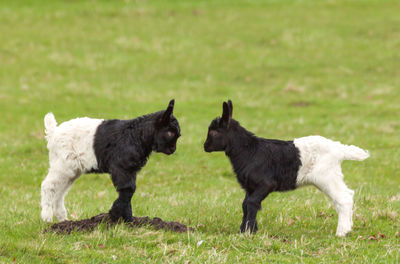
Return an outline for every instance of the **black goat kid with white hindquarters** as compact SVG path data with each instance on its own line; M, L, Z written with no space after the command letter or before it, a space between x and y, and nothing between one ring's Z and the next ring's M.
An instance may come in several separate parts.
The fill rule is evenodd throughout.
M346 145L325 138L321 136L313 136L298 138L293 141L285 141L260 138L243 128L236 120L232 119L233 106L231 101L223 102L223 113L221 118L215 118L211 123L208 129L208 135L204 145L205 152L224 151L230 160L237 179L246 193L242 206L243 216L240 232L256 232L258 228L256 219L257 213L261 208L261 203L271 192L292 190L305 185L314 185L323 192L331 199L338 214L337 236L345 236L352 228L352 211L354 191L348 188L344 182L341 167L342 160L354 160L361 161L369 157L369 153L353 145Z
M128 222L133 220L131 205L131 200L136 188L136 175L145 164L152 151L161 152L169 155L175 152L177 139L180 135L180 128L177 119L173 116L174 100L171 100L166 110L153 113L129 120L109 120L86 118L76 118L58 125L52 113L47 114L44 119L48 144L50 166L48 174L41 186L41 204L42 208L41 217L45 222L52 222L54 213L59 222L67 219L67 214L64 204L64 198L74 181L84 173L109 173L113 183L119 195L118 199L114 202L109 212L112 220L116 221L121 218Z

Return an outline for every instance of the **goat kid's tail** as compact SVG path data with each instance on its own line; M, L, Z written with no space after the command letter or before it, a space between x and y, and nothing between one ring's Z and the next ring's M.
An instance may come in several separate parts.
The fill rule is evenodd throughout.
M366 159L370 156L369 152L358 147L353 145L343 145L342 143L341 147L343 152L343 159L347 160L351 160L362 161Z
M48 142L50 138L51 138L54 133L56 126L57 128L57 123L55 118L53 114L54 113L49 113L45 115L44 119L45 133L45 137Z

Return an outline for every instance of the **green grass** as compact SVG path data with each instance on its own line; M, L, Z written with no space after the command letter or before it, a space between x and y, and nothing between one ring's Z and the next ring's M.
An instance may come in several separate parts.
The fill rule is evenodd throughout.
M400 139L400 29L399 2L374 0L356 1L243 1L239 0L203 1L12 1L0 0L0 262L35 263L137 263L141 262L184 263L235 263L239 262L316 263L398 263L400 259ZM41 232L46 226L40 219L40 185L47 172L48 156L43 133L43 115L52 110L59 122L80 116L108 118L130 118L165 108L170 98L176 98L175 116L180 120L182 132L175 155L154 154L139 175L132 206L135 215L157 217L172 221L180 221L195 228L194 233L178 234L146 228L130 230L120 226L107 230L100 228L91 233L77 233L67 236ZM342 164L346 182L355 192L354 230L345 238L335 238L337 215L327 198L315 188L309 187L286 193L273 193L265 200L258 218L260 231L254 236L238 234L243 195L224 153L204 153L202 147L210 120L221 114L221 102L229 98L234 101L234 117L250 130L263 137L285 139L317 134L370 149L371 158L362 163L346 161ZM74 185L66 199L70 218L86 218L108 210L117 195L108 175L83 175Z

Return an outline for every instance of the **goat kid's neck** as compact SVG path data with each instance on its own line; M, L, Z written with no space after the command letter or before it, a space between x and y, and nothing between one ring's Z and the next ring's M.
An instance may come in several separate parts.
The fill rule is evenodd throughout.
M154 145L155 137L156 130L153 123L151 122L147 122L139 125L133 126L132 127L131 133L138 134L140 135L140 139L141 145L145 150L147 156L150 155L151 151L154 149Z
M225 150L225 153L231 160L233 162L244 155L248 157L249 158L252 156L256 146L257 142L256 138L254 136L247 133L242 133L238 132L238 133L233 134L229 139L227 147Z

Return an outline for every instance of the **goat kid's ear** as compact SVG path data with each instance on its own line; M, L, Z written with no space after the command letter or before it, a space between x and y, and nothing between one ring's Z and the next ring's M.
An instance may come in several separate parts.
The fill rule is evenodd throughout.
M231 119L233 115L233 105L231 100L229 98L228 102L229 114L229 118Z
M231 118L228 104L225 102L223 102L223 111L221 120L222 124L224 127L228 127L230 122L230 118Z
M169 103L169 104L163 115L162 120L161 119L162 124L166 125L167 124L170 122L170 116L171 116L173 112L174 104L175 100L173 98Z

